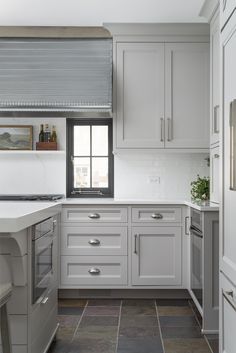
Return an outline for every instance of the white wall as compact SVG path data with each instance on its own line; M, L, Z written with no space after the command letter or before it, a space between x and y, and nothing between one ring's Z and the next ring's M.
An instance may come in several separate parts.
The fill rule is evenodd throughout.
M204 154L170 153L157 152L153 154L139 153L128 153L115 156L115 193L117 198L122 199L128 198L135 199L144 199L175 200L190 199L190 185L191 181L195 180L198 173L202 176L209 176L209 168L205 159L208 156ZM152 182L157 178L161 182Z
M66 193L66 155L57 154L44 154L37 155L25 154L16 154L10 152L7 154L0 154L0 194L39 193ZM54 119L45 117L43 118L10 118L0 118L0 125L8 124L9 125L33 125L33 147L35 150L35 144L38 139L39 129L41 123L48 123L51 125L56 125L60 150L66 150L66 120L61 118Z
M1 0L0 22L2 26L11 25L39 25L43 26L47 25L52 26L99 26L106 22L198 22L206 20L197 17L203 2L203 0Z
M203 154L191 154L155 152L151 154L133 152L123 153L115 155L115 198L124 199L130 198L138 199L142 198L147 199L190 199L190 182L195 179L198 173L202 176L209 175L209 169L204 159L207 156ZM27 155L17 155L10 152L7 154L0 154L0 194L15 193L66 193L66 156L53 154ZM34 136L33 140L35 149L35 143L38 139L39 127L41 123L48 123L57 127L59 149L66 150L66 119L62 118L53 119L44 117L27 119L19 118L7 119L0 118L0 125L8 124L17 125L24 124L33 125ZM160 176L160 183L156 183L150 182L149 177L155 178Z

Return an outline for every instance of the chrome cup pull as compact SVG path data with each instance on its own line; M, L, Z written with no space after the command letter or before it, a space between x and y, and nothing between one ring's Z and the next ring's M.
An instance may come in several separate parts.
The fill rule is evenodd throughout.
M151 216L151 218L156 219L162 219L163 217L163 215L158 213L153 213Z
M88 244L95 246L93 245L97 246L95 245L100 245L100 240L98 239L90 239L88 243L90 243Z
M97 213L93 213L88 216L90 219L99 219L100 217L101 216Z
M88 272L92 275L99 275L101 271L99 270L101 269L95 268L91 268L91 270L90 268Z

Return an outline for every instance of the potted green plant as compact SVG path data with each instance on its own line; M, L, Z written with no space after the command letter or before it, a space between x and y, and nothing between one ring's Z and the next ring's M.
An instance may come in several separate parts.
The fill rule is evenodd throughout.
M210 192L210 181L209 177L201 177L198 175L197 174L197 178L195 181L191 182L191 196L194 201L207 201L209 200Z

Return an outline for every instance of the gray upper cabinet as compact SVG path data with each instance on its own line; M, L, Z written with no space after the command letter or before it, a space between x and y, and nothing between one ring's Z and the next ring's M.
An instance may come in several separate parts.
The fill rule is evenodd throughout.
M117 70L116 68L117 91L117 147L122 148L157 148L164 147L164 57L164 43L117 43Z
M130 148L151 148L193 148L209 148L209 43L150 43L141 42L116 42L115 93L116 106L115 110L116 126L116 140L115 149Z
M170 148L208 148L209 146L209 91L209 47L208 43L171 43L165 45L165 56L166 60L165 65L165 133L165 147Z

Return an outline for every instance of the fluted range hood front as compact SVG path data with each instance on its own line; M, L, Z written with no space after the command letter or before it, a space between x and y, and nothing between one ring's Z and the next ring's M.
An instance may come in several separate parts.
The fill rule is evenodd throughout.
M112 112L112 38L71 38L60 36L60 38L51 36L50 38L0 38L0 112L7 111L58 112Z

